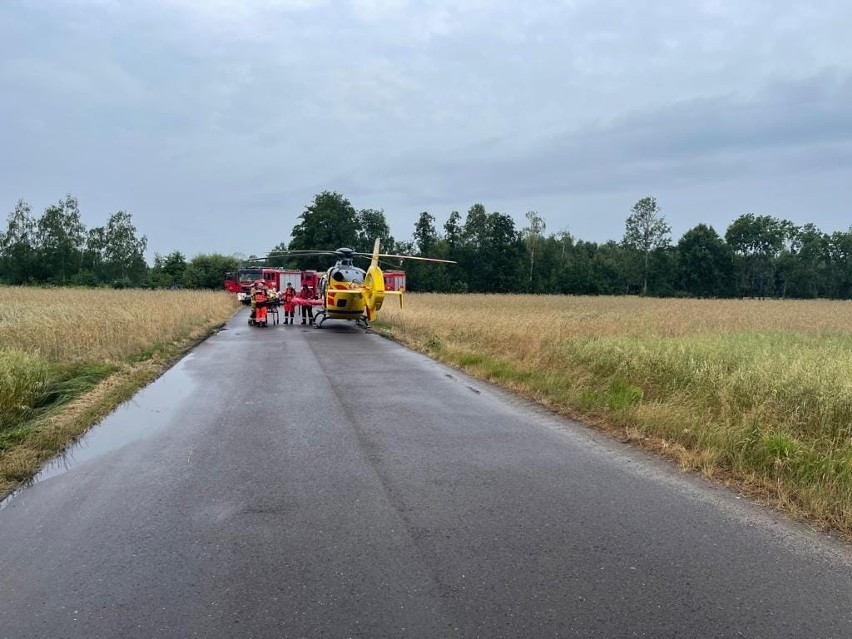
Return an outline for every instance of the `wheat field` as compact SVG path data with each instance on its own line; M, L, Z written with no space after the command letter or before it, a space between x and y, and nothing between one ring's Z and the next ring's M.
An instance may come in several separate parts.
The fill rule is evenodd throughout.
M836 301L682 300L622 297L525 296L408 294L404 311L388 306L380 315L383 330L415 348L532 397L558 411L617 432L619 436L656 449L678 460L681 466L735 483L741 488L788 511L852 535L852 302Z
M0 287L0 495L33 474L44 460L59 451L111 409L157 375L174 358L231 316L238 305L233 295L210 291L173 291L62 289L23 287Z
M204 332L209 324L222 322L234 312L235 302L232 295L219 291L156 290L56 289L17 287L0 287L0 350L16 350L38 355L50 361L121 361L144 352L156 344L166 343Z

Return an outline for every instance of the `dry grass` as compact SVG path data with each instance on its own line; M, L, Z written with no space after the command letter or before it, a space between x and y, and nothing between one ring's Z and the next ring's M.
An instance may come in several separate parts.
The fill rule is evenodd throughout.
M143 385L158 375L173 359L230 317L238 305L233 296L223 292L59 289L0 287L0 496L35 473L41 463L64 448L101 417Z
M154 345L165 344L205 332L210 324L220 323L232 313L235 307L234 297L224 292L202 291L51 289L0 287L0 350L13 349L37 354L51 361L119 362L146 353Z
M617 431L620 436L654 448L678 460L682 467L729 480L795 514L806 516L852 537L852 304L845 302L670 300L605 297L409 295L405 311L388 307L380 316L387 330L400 340L480 376L527 394L559 411Z

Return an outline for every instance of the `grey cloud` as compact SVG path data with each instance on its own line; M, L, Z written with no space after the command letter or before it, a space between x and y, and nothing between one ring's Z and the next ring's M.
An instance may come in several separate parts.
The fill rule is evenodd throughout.
M702 201L730 211L739 205L806 207L815 199L806 189L819 188L820 205L836 229L846 225L840 184L850 176L850 80L852 53L846 31L852 7L840 0L785 6L766 0L742 3L604 0L516 2L511 0L315 2L304 0L153 0L147 3L99 0L7 0L0 5L0 144L13 151L0 156L0 211L24 196L37 209L69 192L79 196L89 224L119 208L130 210L155 251L257 251L256 240L232 231L242 216L269 230L271 244L284 239L312 195L324 189L340 190L359 207L386 208L395 235L408 236L420 209L465 209L476 200L513 213L521 223L526 209L539 208L554 229L568 223L595 239L611 236L633 199L652 191L666 197L698 220ZM786 202L770 199L773 181L802 185L801 192L785 191ZM565 218L567 210L587 210L598 227Z
M376 173L387 176L376 184L380 190L402 183L431 182L430 191L472 194L485 192L501 198L521 194L552 194L620 190L664 182L684 184L707 182L753 174L781 177L795 172L852 167L852 111L846 106L852 102L852 76L823 76L798 82L772 86L748 101L733 97L691 100L655 110L628 115L608 122L591 124L577 130L560 132L531 142L510 138L483 151L475 145L448 153L433 150L425 157L414 154Z

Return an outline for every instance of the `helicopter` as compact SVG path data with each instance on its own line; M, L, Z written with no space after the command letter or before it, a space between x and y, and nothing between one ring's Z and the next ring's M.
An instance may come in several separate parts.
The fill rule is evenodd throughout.
M276 255L299 257L326 255L335 255L336 263L328 269L320 280L319 289L320 302L315 305L322 307L314 315L314 326L320 329L326 320L338 320L355 321L358 326L369 329L370 324L382 307L386 296L397 296L402 309L404 289L396 291L385 290L384 278L380 265L380 258L404 259L445 263L456 263L455 261L435 258L380 253L380 240L376 238L372 254L357 252L350 248L342 247L333 251L307 250L280 251ZM366 270L353 265L354 258L371 258L370 264ZM293 301L297 304L313 304L313 300L297 298Z

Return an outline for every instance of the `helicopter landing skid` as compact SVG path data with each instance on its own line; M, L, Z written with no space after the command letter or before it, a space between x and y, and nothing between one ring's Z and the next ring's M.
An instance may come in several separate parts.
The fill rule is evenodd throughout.
M313 324L314 328L321 328L324 322L329 319L327 314L323 311L317 311L314 316L314 320ZM361 316L355 320L357 326L363 328L369 332L372 328L370 323L366 316Z

